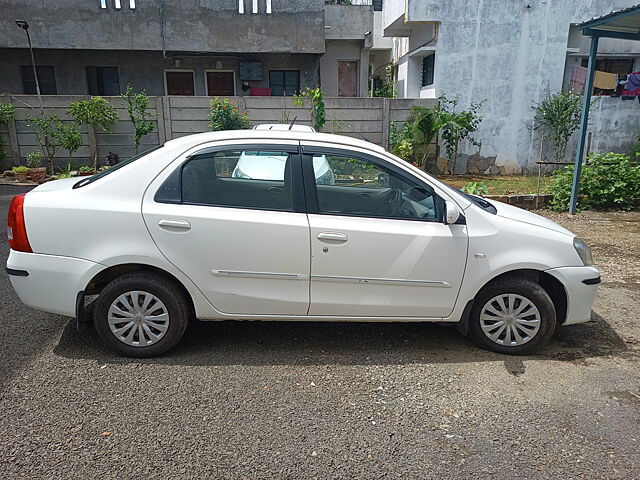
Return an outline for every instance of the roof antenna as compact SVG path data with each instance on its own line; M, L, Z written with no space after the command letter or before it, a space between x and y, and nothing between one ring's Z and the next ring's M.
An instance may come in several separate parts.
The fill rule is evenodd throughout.
M296 115L290 124L288 130L292 130L292 128L297 119L297 117Z

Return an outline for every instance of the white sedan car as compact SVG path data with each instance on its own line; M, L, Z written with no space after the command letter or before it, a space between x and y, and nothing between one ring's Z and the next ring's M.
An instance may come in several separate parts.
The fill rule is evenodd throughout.
M451 323L485 348L508 354L523 354L547 342L558 324L568 325L588 321L600 278L587 245L569 231L543 217L497 202L492 202L452 189L374 144L345 137L302 131L252 130L198 134L180 138L91 177L64 179L47 183L13 199L9 212L9 239L11 250L6 269L21 300L31 307L92 322L106 345L127 356L148 357L163 353L178 343L193 315L200 320L389 321ZM232 175L244 153L262 151L285 160L284 175L245 178ZM336 181L319 184L317 167L327 163ZM92 309L84 308L93 297Z

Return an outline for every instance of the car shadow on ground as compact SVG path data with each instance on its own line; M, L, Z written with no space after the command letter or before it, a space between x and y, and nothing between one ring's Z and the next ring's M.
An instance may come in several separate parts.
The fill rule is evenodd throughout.
M343 323L307 322L193 322L178 345L164 356L153 359L128 359L110 351L102 344L93 328L78 333L73 320L68 323L54 352L62 357L92 359L107 363L124 363L128 362L203 366L242 365L306 365L327 364L350 365L395 365L419 363L450 363L492 361L504 361L508 371L516 375L523 372L522 361L530 359L580 362L591 357L632 355L625 343L602 317L592 312L592 321L585 324L559 328L550 344L534 355L519 357L506 356L480 349L453 328L428 323Z

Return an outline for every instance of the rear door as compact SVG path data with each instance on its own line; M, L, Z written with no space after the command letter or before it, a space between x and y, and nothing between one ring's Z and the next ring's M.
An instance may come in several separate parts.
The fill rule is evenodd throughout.
M143 200L143 216L152 237L166 258L193 280L217 310L229 314L256 315L303 315L307 313L309 301L309 227L304 208L300 160L297 141L274 144L241 144L203 148L179 160L151 184ZM255 176L233 177L237 162L246 151L255 152L267 151L287 160L280 163L282 171Z
M444 202L428 184L378 157L360 152L308 146L303 146L303 164L311 237L311 296L310 315L364 317L405 317L436 318L448 316L453 310L461 284L466 263L468 243L466 225L447 225L443 223ZM313 158L321 155L325 157L334 175L334 185L316 184Z

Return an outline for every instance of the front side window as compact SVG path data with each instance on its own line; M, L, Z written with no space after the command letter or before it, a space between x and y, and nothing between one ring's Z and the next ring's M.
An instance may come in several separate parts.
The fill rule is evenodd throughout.
M286 152L261 150L226 150L196 155L184 164L180 172L180 199L181 203L242 208L293 211L294 206L292 178L292 155ZM177 179L172 174L159 190L156 199L162 198L164 190L172 188Z
M407 177L368 159L344 155L314 154L313 161L319 213L339 215L438 221L438 198L430 187L418 184ZM332 181L327 184L319 181L327 171L331 171Z
M57 95L57 90L54 66L37 66L36 68L41 95ZM32 65L28 65L26 66L21 66L21 73L23 84L23 90L25 94L31 94L35 95L37 92L36 84Z

